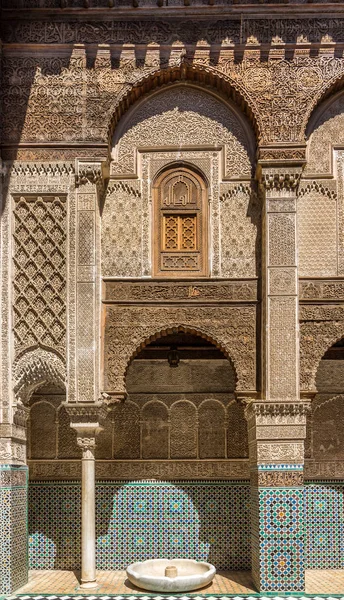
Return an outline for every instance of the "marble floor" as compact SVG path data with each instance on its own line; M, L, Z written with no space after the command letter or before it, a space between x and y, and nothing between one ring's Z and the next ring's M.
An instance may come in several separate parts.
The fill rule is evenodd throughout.
M30 572L28 584L16 591L16 595L55 594L82 594L79 585L79 572L56 570L35 570ZM196 593L196 595L217 595L221 594L250 595L257 593L253 584L250 572L246 571L218 572L210 585ZM306 594L325 594L344 594L344 570L307 570L306 575ZM126 577L125 571L98 571L98 578L99 587L87 592L98 595L147 595L146 591L140 590L131 584Z

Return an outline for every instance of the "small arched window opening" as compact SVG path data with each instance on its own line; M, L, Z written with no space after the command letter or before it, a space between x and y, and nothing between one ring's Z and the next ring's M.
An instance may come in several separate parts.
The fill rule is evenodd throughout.
M160 277L204 277L208 275L207 212L207 190L205 182L202 177L185 167L177 167L164 172L158 177L153 187L154 211L154 233L153 237L154 275Z

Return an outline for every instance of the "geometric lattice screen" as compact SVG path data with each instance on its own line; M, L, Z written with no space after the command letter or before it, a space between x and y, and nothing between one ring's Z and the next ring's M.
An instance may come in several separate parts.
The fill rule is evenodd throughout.
M45 346L52 347L64 354L64 343L66 323L66 197L49 196L27 196L16 197L14 201L14 326L16 352L39 343Z

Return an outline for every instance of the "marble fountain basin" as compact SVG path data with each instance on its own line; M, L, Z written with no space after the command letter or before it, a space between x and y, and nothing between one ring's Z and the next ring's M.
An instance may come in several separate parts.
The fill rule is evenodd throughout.
M214 566L208 563L189 559L153 559L131 564L126 571L129 581L138 587L149 591L166 592L185 592L201 588L210 583L215 576L216 570Z

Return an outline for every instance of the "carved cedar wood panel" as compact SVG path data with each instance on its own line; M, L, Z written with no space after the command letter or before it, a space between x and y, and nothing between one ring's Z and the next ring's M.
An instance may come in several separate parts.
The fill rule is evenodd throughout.
M153 187L154 203L154 230L153 234L154 254L154 275L167 277L174 276L178 277L199 275L206 276L208 272L207 229L208 214L207 195L205 185L201 177L183 167L176 167L164 173L158 178Z

